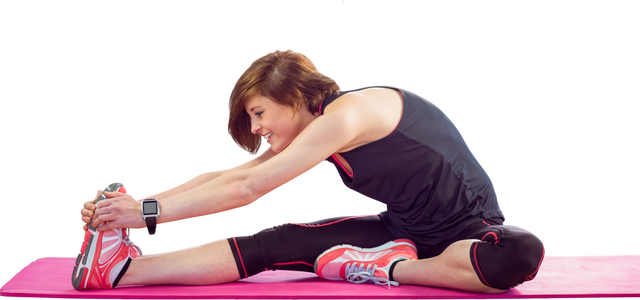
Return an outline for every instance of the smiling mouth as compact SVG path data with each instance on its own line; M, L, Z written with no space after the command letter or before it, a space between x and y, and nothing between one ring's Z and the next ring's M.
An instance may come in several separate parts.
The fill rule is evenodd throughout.
M275 133L271 132L263 136L265 140L269 141L267 140Z

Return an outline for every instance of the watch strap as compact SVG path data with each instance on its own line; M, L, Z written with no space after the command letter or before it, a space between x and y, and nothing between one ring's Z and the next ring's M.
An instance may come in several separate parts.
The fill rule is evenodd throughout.
M148 231L150 235L154 235L156 230L156 217L145 217L145 219Z
M157 199L144 199L141 203L141 208L142 216L145 220L146 226L150 235L154 235L156 230L156 226L157 220L160 214L160 210L159 203ZM153 207L150 205L147 204L153 204Z

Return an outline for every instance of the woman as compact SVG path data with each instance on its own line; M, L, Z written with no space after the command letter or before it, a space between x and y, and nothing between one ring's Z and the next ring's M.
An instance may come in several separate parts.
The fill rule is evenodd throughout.
M412 284L491 293L501 292L535 277L544 255L543 245L534 235L516 227L502 225L503 219L491 181L469 150L457 129L443 113L431 103L410 92L396 88L376 87L341 93L335 81L319 73L307 57L291 51L276 51L255 61L236 83L230 98L229 131L236 143L249 152L256 153L263 137L270 146L262 155L233 169L203 174L182 185L152 197L158 199L161 214L156 221L162 223L215 213L247 205L325 160L334 163L346 186L387 205L388 210L378 215L325 220L311 224L286 224L262 231L252 236L231 238L192 249L160 255L142 256L128 238L126 228L144 228L140 202L121 192L105 192L106 200L86 202L82 211L83 221L91 224L74 270L74 286L78 289L112 288L118 285L148 285L169 284L202 285L230 282L256 274L268 268L316 272L320 277L331 280L366 281L387 285ZM99 268L109 269L105 276L93 271Z

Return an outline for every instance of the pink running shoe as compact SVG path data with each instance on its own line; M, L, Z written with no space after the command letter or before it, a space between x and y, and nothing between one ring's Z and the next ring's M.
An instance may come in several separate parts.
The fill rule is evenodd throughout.
M320 277L327 280L345 280L354 283L363 283L369 281L382 285L388 285L389 289L391 285L398 286L398 283L389 279L389 275L390 267L396 262L407 260L414 260L418 259L416 247L412 241L405 239L399 239L374 248L361 248L348 245L341 245L333 247L322 254L317 258L314 267L316 274Z
M129 239L128 229L121 228L103 232L98 232L91 224L85 233L84 240L78 256L76 260L72 275L72 285L76 290L97 289L110 289L115 287L128 267L132 259L135 259L142 254L140 248L134 245ZM105 191L124 191L122 185L111 184ZM97 202L106 198L102 194L96 201Z
M117 285L121 277L122 269L127 269L132 259L136 259L140 255L144 254L144 248L135 240L131 238L131 230L122 228L102 232L98 232L93 225L93 219L88 228L82 235L76 254L76 264L71 275L71 282L76 290L101 289L112 289ZM130 192L126 182L122 180L113 180L108 182L104 187L105 191L117 191L126 194ZM96 203L108 197L103 194L96 198ZM105 225L102 222L98 227Z

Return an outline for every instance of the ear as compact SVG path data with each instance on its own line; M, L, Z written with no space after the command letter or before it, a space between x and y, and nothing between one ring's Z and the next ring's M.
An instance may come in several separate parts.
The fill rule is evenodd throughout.
M302 102L304 101L300 100L292 107L293 114L292 119L300 109L302 106Z

